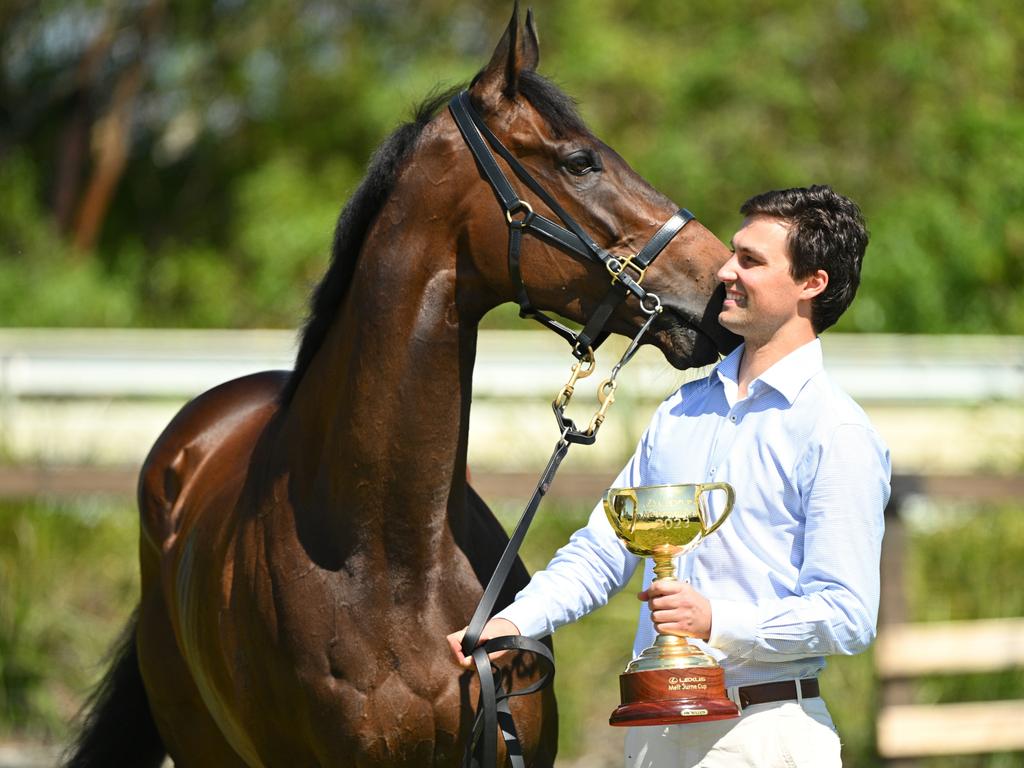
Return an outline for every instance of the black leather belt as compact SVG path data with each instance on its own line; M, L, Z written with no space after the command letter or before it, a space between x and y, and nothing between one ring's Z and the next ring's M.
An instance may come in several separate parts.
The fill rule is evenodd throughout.
M743 707L779 701L796 700L803 698L812 698L820 696L820 688L817 678L799 680L792 680L739 687L737 694L738 703ZM798 696L797 687L798 683L800 687L800 695Z

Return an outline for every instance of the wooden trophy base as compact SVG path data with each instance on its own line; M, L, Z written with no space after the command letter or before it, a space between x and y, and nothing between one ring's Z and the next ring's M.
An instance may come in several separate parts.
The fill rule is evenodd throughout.
M739 708L725 695L723 670L718 666L710 668L693 667L626 672L620 675L621 704L612 713L609 722L611 726L643 726L701 722L735 718L739 716Z

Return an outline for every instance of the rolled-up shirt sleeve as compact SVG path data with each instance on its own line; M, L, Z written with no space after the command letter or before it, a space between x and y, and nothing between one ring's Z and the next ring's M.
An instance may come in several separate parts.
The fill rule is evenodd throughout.
M804 516L803 557L794 594L751 601L711 598L712 626L708 644L731 656L760 661L785 661L814 655L855 654L865 649L875 637L880 589L879 564L884 522L882 516L890 494L890 462L887 449L873 430L860 424L839 424L828 443L809 451L796 473L810 478L802 492Z

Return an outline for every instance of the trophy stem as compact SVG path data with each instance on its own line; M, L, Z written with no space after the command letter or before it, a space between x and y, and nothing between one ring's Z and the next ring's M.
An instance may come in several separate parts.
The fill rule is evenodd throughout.
M669 551L656 551L662 547L656 547L653 555L655 580L675 580L675 567L670 547L665 546L664 549Z

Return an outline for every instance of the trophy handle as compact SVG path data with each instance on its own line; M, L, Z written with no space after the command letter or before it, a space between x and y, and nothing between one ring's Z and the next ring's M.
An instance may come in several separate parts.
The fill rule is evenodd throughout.
M614 529L632 535L635 530L639 502L635 490L631 488L610 488L604 499L604 507L608 518ZM613 500L618 497L629 498L633 503L628 517L620 516L616 511ZM623 523L628 524L628 528L623 528Z
M702 537L706 537L718 529L718 528L726 519L732 510L735 499L735 493L733 488L730 484L722 482L717 482L698 485L697 492L697 507L700 518L702 531ZM726 505L723 511L715 522L708 528L704 508L701 504L701 498L704 494L714 490L721 490L725 491L727 496Z

